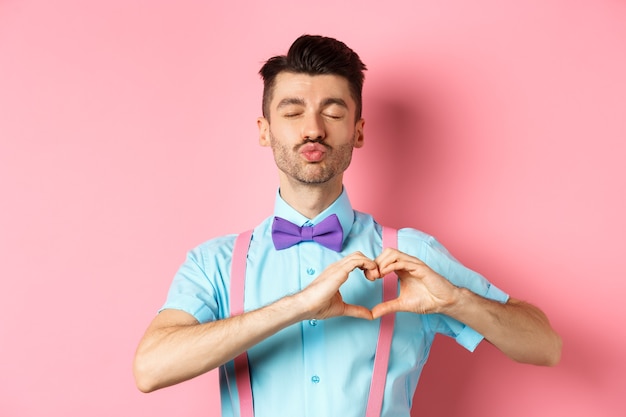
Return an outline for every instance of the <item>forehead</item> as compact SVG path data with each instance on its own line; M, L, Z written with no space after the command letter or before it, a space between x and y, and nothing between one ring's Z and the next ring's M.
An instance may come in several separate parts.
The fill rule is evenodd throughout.
M282 72L277 75L273 89L272 99L270 105L273 109L283 100L291 98L297 98L303 100L305 103L313 105L325 102L329 99L342 99L350 108L354 108L356 105L351 95L348 80L341 76L328 74L320 75L311 75L298 73Z

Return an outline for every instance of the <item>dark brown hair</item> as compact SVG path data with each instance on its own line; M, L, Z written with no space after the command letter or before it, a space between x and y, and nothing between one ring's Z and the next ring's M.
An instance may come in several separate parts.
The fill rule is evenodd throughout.
M356 120L361 119L362 107L362 90L366 66L355 52L342 42L332 38L314 35L303 35L294 41L286 55L275 56L266 61L259 72L264 82L262 109L264 117L269 117L269 104L271 100L276 77L280 72L302 73L310 75L321 75L325 74L343 76L348 82L352 97L356 104Z

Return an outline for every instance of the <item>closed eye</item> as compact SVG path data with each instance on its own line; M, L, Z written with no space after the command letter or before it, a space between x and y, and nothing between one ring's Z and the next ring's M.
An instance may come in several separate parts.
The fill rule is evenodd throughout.
M348 109L347 105L343 99L337 98L327 98L322 104L322 115L327 118L334 120L340 120L344 118L346 113Z
M304 100L300 98L289 97L282 100L278 103L277 109L283 118L294 118L302 114L305 106Z

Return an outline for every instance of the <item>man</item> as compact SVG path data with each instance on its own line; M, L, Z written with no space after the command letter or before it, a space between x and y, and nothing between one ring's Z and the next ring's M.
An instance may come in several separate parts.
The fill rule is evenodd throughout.
M138 389L148 392L187 380L219 366L223 417L242 415L248 395L252 395L255 416L360 416L367 415L409 416L413 393L436 332L456 338L457 342L472 351L484 337L513 360L540 365L555 365L560 359L561 341L542 312L531 305L509 297L478 274L460 265L434 238L413 229L400 229L397 236L398 249L383 248L382 229L370 216L353 210L341 179L350 163L353 149L364 145L364 121L361 116L361 96L364 66L357 54L336 39L306 35L295 40L287 55L269 59L260 71L264 81L263 116L258 121L261 146L271 147L280 175L274 215L255 228L243 259L245 275L244 313L232 316L230 310L237 295L231 294L235 234L211 240L191 251L175 277L164 307L151 323L139 345L133 367ZM370 386L383 326L380 317L394 317L390 353L381 379L382 411L369 411ZM340 237L329 249L313 238L313 227L321 228L334 222ZM387 274L397 275L400 289L383 303L383 278ZM306 236L300 243L282 241L278 235L284 227L299 230ZM232 360L247 351L247 372L236 371ZM238 385L247 377L251 383L251 394Z

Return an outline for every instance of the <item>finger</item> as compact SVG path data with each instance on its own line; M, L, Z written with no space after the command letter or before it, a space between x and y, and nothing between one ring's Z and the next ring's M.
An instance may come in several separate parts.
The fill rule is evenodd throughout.
M372 320L372 312L368 309L362 306L355 305L351 304L344 304L344 310L343 315L346 316L364 319L368 320Z
M402 311L400 308L400 304L397 299L396 299L381 303L377 305L371 310L372 318L375 319L387 314Z
M380 273L383 275L386 275L393 272L399 273L401 271L407 271L413 275L417 272L423 271L425 264L418 259L406 256L408 257L404 259L398 259L392 262L380 265L379 266Z
M356 252L329 265L327 269L329 271L338 270L344 272L350 272L356 268L371 268L373 261L365 256L358 252Z
M355 269L358 268L364 271L366 275L373 276L379 274L378 269L378 264L373 260L367 257L360 252L356 252L344 258L342 266L345 272L350 272Z
M393 248L385 248L383 251L375 260L379 265L384 264L388 264L402 260L407 261L411 261L419 263L423 262L418 258Z
M380 272L378 266L375 267L377 268L373 269L364 270L364 274L366 278L367 279L371 281L375 281L375 280L383 277L383 276Z
M379 271L379 267L377 263L370 259L366 259L359 267L362 271L363 270L367 277L367 275L373 276L380 275Z
M382 273L382 269L387 266L397 262L403 259L410 258L410 256L405 254L404 253L392 248L385 248L381 254L374 260L377 264Z

